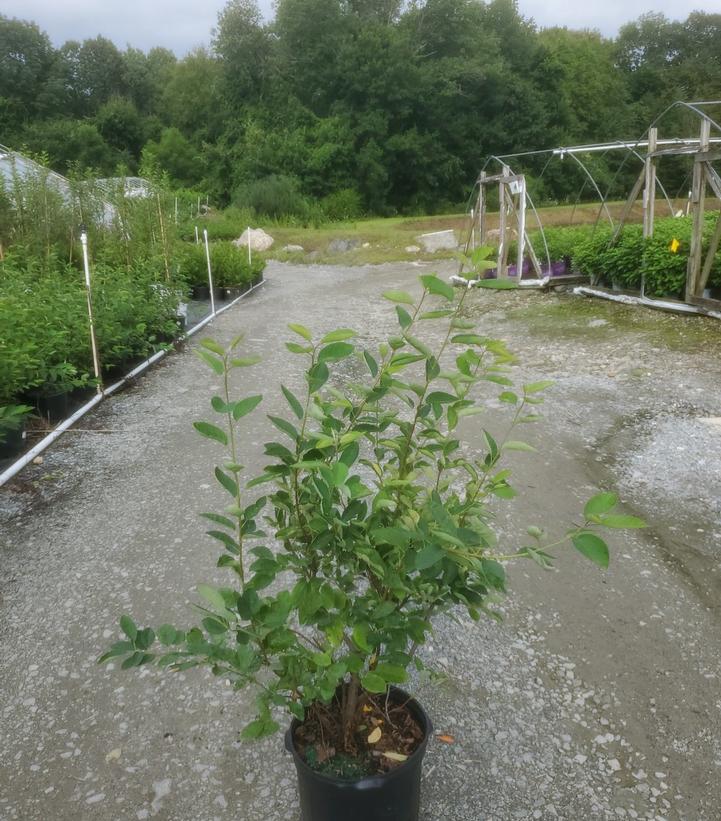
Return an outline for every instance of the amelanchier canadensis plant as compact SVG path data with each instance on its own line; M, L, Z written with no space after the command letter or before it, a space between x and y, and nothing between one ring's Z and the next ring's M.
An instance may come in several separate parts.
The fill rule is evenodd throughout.
M237 353L240 336L226 348L206 338L197 353L224 382L223 395L211 398L214 420L195 422L198 432L227 450L214 475L228 496L226 509L202 515L213 524L208 534L224 548L217 565L229 569L233 582L225 587L199 585L201 623L188 630L167 626L139 629L127 615L119 623L126 636L99 659L123 658L123 669L153 663L174 671L204 665L239 688L255 687L259 715L242 731L245 738L258 738L278 730L273 709L280 706L302 721L313 704L336 702L347 752L352 752L360 699L406 681L409 667L424 667L417 651L432 633L433 616L460 605L474 620L491 611L490 600L506 587L505 561L529 558L545 568L552 563L551 549L567 544L604 569L610 553L598 529L643 527L639 518L611 513L618 500L612 493L600 493L587 503L579 522L553 543L539 527L528 527L528 542L510 550L500 549L491 526L488 502L516 496L503 458L507 452L533 450L510 434L517 427L539 419L537 408L548 380L514 387L509 370L515 359L503 342L485 337L463 314L467 297L433 274L421 276L422 291L418 299L403 291L387 291L383 296L395 305L399 331L373 351L362 348L353 330L342 328L317 338L303 324L288 325L297 338L285 347L304 364L305 388L301 396L280 385L289 413L267 417L282 436L264 446L268 462L262 474L242 484L244 451L237 424L261 403L261 395L233 398L230 375L259 361ZM490 387L510 413L502 439L485 430L470 442L461 440L461 419L486 412L482 386ZM438 322L446 323L434 347L423 340L423 328ZM366 375L355 383L341 363L354 357ZM474 260L483 269L483 253Z

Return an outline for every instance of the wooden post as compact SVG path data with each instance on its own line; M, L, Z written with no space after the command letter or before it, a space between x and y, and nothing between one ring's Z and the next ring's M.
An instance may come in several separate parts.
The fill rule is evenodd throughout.
M656 189L656 159L651 155L655 152L657 145L657 128L654 127L649 129L647 153L644 165L645 169L645 185L643 199L643 238L649 238L653 236Z
M482 171L480 175L479 188L479 193L477 209L478 213L478 237L479 245L484 246L486 239L486 199L485 182L486 172Z
M691 209L693 216L693 221L688 263L685 296L687 301L697 296L701 277L702 251L702 237L704 221L704 204L706 185L706 174L705 163L696 154L694 162L691 198ZM709 119L702 119L698 153L709 151L710 129L710 123Z
M630 214L643 185L645 178L645 171L642 171L637 179L625 204L617 226L613 234L611 242L615 242L623 228L624 225Z
M720 210L715 228L708 247L707 254L700 277L698 285L698 294L702 295L707 285L712 265L721 240L721 212Z

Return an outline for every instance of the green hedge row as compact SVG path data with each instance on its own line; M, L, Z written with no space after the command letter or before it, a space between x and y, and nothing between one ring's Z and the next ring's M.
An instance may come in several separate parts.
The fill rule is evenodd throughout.
M614 243L610 244L613 232L609 226L599 226L594 232L579 238L570 254L575 270L588 275L606 285L618 284L626 289L640 289L642 280L645 275L645 293L651 296L681 298L684 294L692 228L692 218L684 217L656 220L653 237L644 241L641 225L627 225ZM715 255L708 287L721 287L721 251ZM712 213L706 215L703 234L703 248L705 253L718 216ZM676 250L671 249L674 239L678 244Z
M28 395L52 395L88 384L93 371L84 280L82 272L70 265L57 263L50 272L41 273L18 263L10 252L0 266L0 405L15 402ZM105 372L124 369L132 362L145 357L178 335L176 310L184 291L183 286L159 284L163 272L155 262L136 262L131 271L99 265L93 272L93 302L96 333L102 367Z

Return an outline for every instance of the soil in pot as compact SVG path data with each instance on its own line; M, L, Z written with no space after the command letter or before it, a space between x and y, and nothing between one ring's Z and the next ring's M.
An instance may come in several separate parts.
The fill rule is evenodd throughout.
M298 774L302 821L409 821L417 821L420 807L420 780L422 759L432 728L430 720L418 703L402 691L393 688L389 696L361 694L353 723L355 730L348 739L344 738L341 701L339 697L329 705L316 705L307 711L305 722L294 721L286 737L286 745L294 756Z

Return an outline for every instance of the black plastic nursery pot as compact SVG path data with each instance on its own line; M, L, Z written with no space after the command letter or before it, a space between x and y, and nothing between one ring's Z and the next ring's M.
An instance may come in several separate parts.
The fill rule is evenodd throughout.
M295 747L294 733L300 722L294 720L285 737L286 749L292 753L297 771L301 810L301 821L417 821L419 815L422 760L433 729L431 721L419 703L398 688L392 688L391 695L394 702L407 703L407 707L424 731L424 737L420 745L403 764L387 773L355 780L345 780L316 772L304 761Z
M25 431L24 425L19 428L6 431L4 441L0 441L0 460L6 460L13 459L21 454L25 448Z

